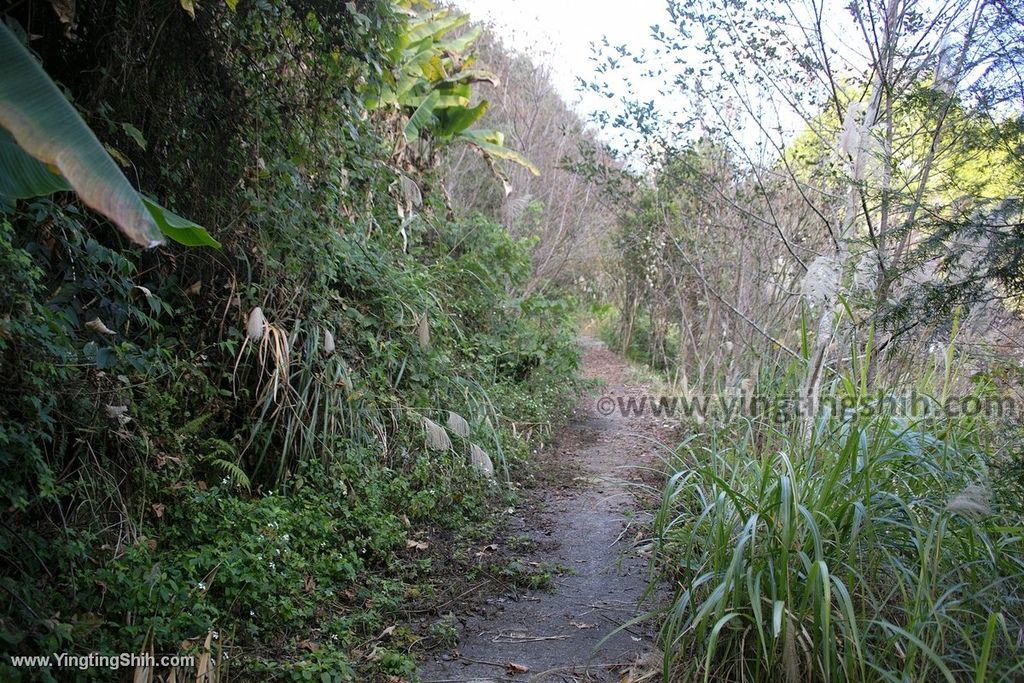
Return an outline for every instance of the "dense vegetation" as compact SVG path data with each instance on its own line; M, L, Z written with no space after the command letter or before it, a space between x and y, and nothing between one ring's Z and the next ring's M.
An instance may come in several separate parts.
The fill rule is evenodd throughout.
M480 78L446 37L464 18L401 4L271 0L239 3L109 0L58 13L47 3L25 3L4 18L33 49L132 181L166 206L206 227L223 248L167 246L143 252L68 192L6 204L0 222L0 350L1 586L0 638L5 653L182 652L213 655L199 664L255 681L273 675L329 681L412 675L408 640L378 637L411 595L430 592L430 561L413 538L430 529L462 534L513 494L506 483L537 436L566 409L577 365L568 300L521 293L531 273L528 247L493 220L451 210L435 167L447 144L472 144L497 166L515 157L494 132L474 132L468 90ZM448 74L428 76L408 53L416 47ZM0 679L41 674L11 669L5 656ZM492 460L498 483L477 473Z
M598 115L646 165L646 173L623 192L611 271L616 273L615 307L602 309L605 337L623 352L664 371L675 394L746 409L696 416L689 435L670 458L651 540L659 577L672 583L674 598L662 613L663 676L673 680L1011 681L1024 673L1024 521L1020 407L1020 198L1023 186L1020 3L819 2L669 1L667 20L652 30L659 51L615 47L602 56L590 87L617 102ZM675 107L656 108L620 84L649 77L675 85Z
M452 638L453 626L432 611L449 582L436 565L487 534L516 496L532 445L564 417L577 389L576 300L614 349L659 371L673 395L743 408L683 420L680 443L668 444L663 484L653 488L652 589L668 585L672 597L657 613L663 680L1014 681L1024 675L1024 459L1021 448L1024 143L1024 6L1000 0L859 0L844 6L817 0L668 0L666 20L651 28L655 51L607 44L582 87L605 103L588 127L554 90L545 67L457 13L414 0L102 0L14 3L4 14L0 50L27 46L127 180L120 187L156 221L141 233L93 203L68 166L53 163L15 131L20 104L0 88L0 170L0 216L0 638L4 653L195 653L189 679L414 680L416 648ZM60 673L12 668L4 657L0 680L28 680ZM420 633L407 628L410 609L425 616ZM634 93L672 91L656 104ZM172 242L143 250L160 233Z

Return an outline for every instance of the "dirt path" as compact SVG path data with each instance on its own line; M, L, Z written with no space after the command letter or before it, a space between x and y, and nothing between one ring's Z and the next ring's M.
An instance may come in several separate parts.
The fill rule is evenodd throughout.
M463 613L456 612L460 627L457 652L435 653L419 667L423 682L504 681L620 681L624 671L641 661L650 666L653 635L650 625L633 625L601 641L621 625L650 608L649 604L637 608L647 584L647 561L634 550L640 526L645 521L628 488L630 482L640 482L641 468L657 466L657 441L669 442L672 430L655 420L598 414L596 395L581 396L572 420L559 437L539 454L542 483L524 508L536 507L540 513L513 517L513 530L532 539L524 561L567 568L548 589L491 596L484 605L466 606ZM639 395L648 389L628 382L628 366L599 342L584 338L584 376L601 379L607 384L598 393L612 396Z

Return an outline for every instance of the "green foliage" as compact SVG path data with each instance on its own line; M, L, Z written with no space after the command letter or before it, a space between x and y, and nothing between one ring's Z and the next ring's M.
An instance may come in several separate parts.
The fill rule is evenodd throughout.
M989 490L999 475L990 472L985 424L977 419L938 420L893 413L884 402L873 405L857 380L847 377L833 386L838 395L871 410L823 415L808 443L797 428L770 413L736 421L685 443L676 452L655 525L657 561L677 587L672 606L666 608L661 636L665 652L664 676L710 680L744 678L756 680L1015 680L1022 672L1015 638L1024 619L1021 591L1024 581L1019 510L992 500Z
M472 84L482 82L497 83L497 77L488 72L471 68L475 58L466 52L482 31L478 26L452 38L449 34L468 23L468 15L456 13L449 9L423 11L417 14L410 8L417 3L408 3L411 19L399 37L390 55L394 67L384 75L382 87L367 100L369 108L379 110L397 110L402 121L402 133L408 146L426 140L432 145L443 145L457 139L472 145L491 165L495 173L504 181L504 176L493 165L494 159L514 162L538 176L540 171L520 154L504 146L504 135L498 131L471 129L472 125L483 116L489 106L486 100L472 104ZM428 169L434 165L434 151L432 146L421 156L411 149L406 152Z
M159 232L186 246L219 246L201 226L175 215L150 199L138 195L92 132L27 51L5 25L0 27L0 62L5 66L0 78L0 111L4 114L0 119L0 200L9 201L74 189L84 203L106 215L133 241L148 247L161 243ZM138 142L142 137L136 129L125 124L125 130Z
M396 65L389 60L403 21L390 4L347 3L339 12L319 3L277 0L230 8L205 2L194 15L126 1L78 8L84 35L102 26L103 45L79 46L48 35L46 70L65 83L93 130L130 162L154 194L176 200L155 219L184 243L222 244L222 250L121 252L116 228L66 193L11 204L0 221L0 268L5 296L0 305L0 467L2 471L0 557L5 595L0 624L5 653L138 651L149 641L158 652L173 652L213 629L230 660L219 665L244 678L364 680L380 675L410 676L413 664L406 651L381 641L372 652L362 647L395 619L409 583L425 581L429 565L409 558L404 543L411 532L478 524L509 492L475 474L468 457L473 444L491 454L503 479L530 451L523 431L542 432L571 405L578 354L571 334L572 302L519 291L530 270L528 247L491 221L448 215L431 177L420 177L424 202L417 215L397 215L398 174L389 166L396 132L366 114L362 101ZM465 417L471 433L444 453L423 448L422 417L444 424L448 410ZM259 340L251 337L246 318L258 306L264 316ZM140 98L137 83L151 78L161 85ZM213 227L209 239L178 212ZM3 660L0 679L23 675L9 669Z

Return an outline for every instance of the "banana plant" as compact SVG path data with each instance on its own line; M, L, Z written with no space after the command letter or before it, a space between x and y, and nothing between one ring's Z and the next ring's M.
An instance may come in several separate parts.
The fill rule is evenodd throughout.
M508 189L507 180L494 164L495 160L509 161L525 168L536 176L540 171L522 155L504 145L503 135L497 131L471 128L487 111L489 103L485 100L472 104L472 85L484 82L498 85L498 77L487 71L473 68L475 58L467 52L481 32L480 27L474 27L455 37L447 37L450 32L465 25L470 17L444 9L416 13L408 1L398 5L411 18L390 56L394 68L384 76L385 84L381 91L366 101L370 109L398 111L404 122L401 133L407 146L421 139L428 139L438 145L461 142L471 145L486 160Z
M168 210L135 190L92 131L28 51L6 25L0 24L0 199L6 202L51 194L60 191L74 191L86 205L107 217L131 240L147 248L162 244L164 235L187 246L221 247L204 228Z

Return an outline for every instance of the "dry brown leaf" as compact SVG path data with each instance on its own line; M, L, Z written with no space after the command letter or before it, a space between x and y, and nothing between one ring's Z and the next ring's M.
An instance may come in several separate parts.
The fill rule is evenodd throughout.
M154 503L151 507L154 514L158 519L162 517L165 511L165 505L161 503Z
M97 317L85 323L85 327L89 330L95 332L108 335L113 335L117 333L108 327Z
M304 649L312 653L316 652L321 648L320 644L314 641L307 639L301 641L298 645L299 649Z
M195 683L214 683L214 669L210 655L213 631L209 630L206 636L201 652L196 659L196 676Z
M413 539L407 539L406 544L406 548L413 549L421 551L425 550L429 547L428 543L424 541L420 541Z
M507 670L509 674L526 673L530 671L529 667L524 665L512 662L508 662L506 666Z

